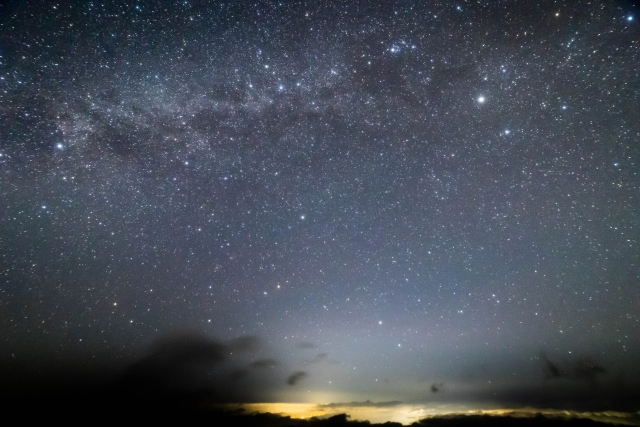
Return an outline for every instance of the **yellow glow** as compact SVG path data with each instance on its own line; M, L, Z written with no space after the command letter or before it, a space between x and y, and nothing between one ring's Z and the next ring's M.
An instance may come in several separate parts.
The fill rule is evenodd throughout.
M344 413L348 414L351 420L369 421L373 423L383 423L388 421L397 422L407 425L422 419L432 417L459 415L471 415L510 416L524 418L533 417L539 414L552 418L585 418L601 422L636 426L640 426L640 412L634 413L628 413L611 411L601 412L582 412L552 409L525 408L515 409L475 409L465 405L455 404L401 404L393 406L381 407L373 405L354 405L350 404L326 406L309 403L250 403L224 405L224 409L233 410L240 408L244 408L247 414L258 412L263 413L269 413L301 419L308 419L314 417L322 418Z

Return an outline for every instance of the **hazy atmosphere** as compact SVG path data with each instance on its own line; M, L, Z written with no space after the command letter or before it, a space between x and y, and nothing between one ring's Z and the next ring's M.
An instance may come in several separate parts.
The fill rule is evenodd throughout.
M308 417L350 412L352 418L410 423L428 416L482 410L567 410L566 414L608 411L608 415L640 423L640 9L633 2L615 1L379 1L138 1L7 1L0 5L0 378L2 396L34 396L114 387L144 396L163 391L206 394L209 403L243 403L245 409Z

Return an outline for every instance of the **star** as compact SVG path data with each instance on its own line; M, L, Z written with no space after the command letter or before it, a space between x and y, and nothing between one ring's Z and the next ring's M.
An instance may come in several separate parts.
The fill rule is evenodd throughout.
M492 409L486 397L513 407L548 403L558 409L574 406L597 413L602 396L611 396L606 409L640 411L635 383L621 391L610 379L618 371L633 379L639 355L636 285L640 202L637 176L640 148L636 142L638 63L636 11L624 2L350 2L181 2L160 2L15 2L0 13L0 28L11 29L0 58L0 295L0 334L10 354L56 359L70 355L69 365L87 366L93 355L118 369L178 335L195 335L195 347L181 337L177 345L225 358L223 365L167 368L188 378L169 378L166 392L190 395L211 386L214 398L297 402L303 390L309 403L367 402L356 411L411 412L413 419L401 419L407 426L432 409L374 403L447 401L445 408ZM42 372L22 362L7 367ZM469 370L462 394L454 390ZM545 381L545 368L559 374Z

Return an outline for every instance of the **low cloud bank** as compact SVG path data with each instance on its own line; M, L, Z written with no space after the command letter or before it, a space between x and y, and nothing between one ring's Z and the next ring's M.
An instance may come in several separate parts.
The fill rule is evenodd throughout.
M363 407L367 407L384 408L393 407L403 405L403 402L399 401L375 402L369 401L371 400L367 400L363 402L335 403L317 405L317 408L321 410L324 409L347 408Z
M33 359L29 362L0 365L0 401L9 412L20 410L27 414L37 412L59 417L85 413L92 420L96 413L112 416L117 413L157 414L208 411L211 404L273 402L277 393L286 390L296 391L310 376L310 372L303 370L290 370L275 358L267 357L260 339L252 335L226 341L214 340L204 335L188 331L179 331L164 336L152 343L142 355L133 361L119 366L101 362L91 364L78 358L71 357L55 362ZM622 424L639 425L640 388L637 380L602 365L587 357L558 361L542 354L538 382L517 384L510 382L490 388L486 386L459 391L454 383L446 382L446 391L441 382L423 384L422 407L428 409L428 402L472 403L477 407L520 408L527 406L560 410L573 414L605 414L586 418L609 422L613 419ZM316 409L328 416L341 412L373 410L399 412L410 406L398 401L374 402L367 400L317 405ZM426 411L411 413L411 422L417 421L421 416L435 413ZM326 353L317 353L316 360L323 361L327 359Z

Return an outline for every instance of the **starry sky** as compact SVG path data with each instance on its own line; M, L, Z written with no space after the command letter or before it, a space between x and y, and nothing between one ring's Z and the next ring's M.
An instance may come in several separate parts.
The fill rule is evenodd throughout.
M102 360L113 366L165 347L213 345L226 356L208 368L207 376L237 387L242 400L261 402L376 402L475 407L539 406L617 409L640 391L640 9L631 2L393 1L189 2L147 1L4 2L0 10L0 359L5 366L38 364L45 360Z

